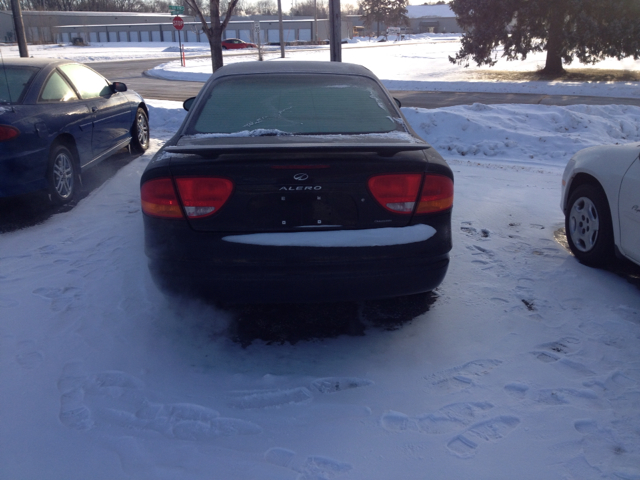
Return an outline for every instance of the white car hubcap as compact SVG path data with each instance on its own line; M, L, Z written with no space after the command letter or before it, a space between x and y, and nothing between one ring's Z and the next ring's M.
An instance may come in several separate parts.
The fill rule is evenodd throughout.
M573 205L570 213L569 232L572 242L579 251L588 252L592 250L597 242L599 231L599 218L597 210L593 202L588 197L580 197Z

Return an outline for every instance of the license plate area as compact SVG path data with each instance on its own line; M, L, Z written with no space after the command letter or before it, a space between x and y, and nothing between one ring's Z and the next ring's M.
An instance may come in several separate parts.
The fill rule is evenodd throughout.
M252 224L261 229L278 230L296 228L320 228L324 226L333 226L352 227L357 224L357 211L355 203L349 195L341 193L311 192L292 192L284 191L278 193L266 194L255 197L249 202L249 211L252 218Z

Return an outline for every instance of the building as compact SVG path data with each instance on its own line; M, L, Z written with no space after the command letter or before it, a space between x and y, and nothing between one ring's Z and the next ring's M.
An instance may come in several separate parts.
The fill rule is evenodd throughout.
M77 39L82 39L82 43L130 42L178 42L178 32L172 25L173 14L96 12L55 12L23 11L23 21L28 43L69 43ZM258 43L255 27L259 24L261 44L279 43L279 23L277 17L271 16L239 17L233 16L222 38L239 38L252 43ZM285 42L290 43L311 41L317 39L321 41L329 39L329 27L328 20L316 20L305 17L288 17L283 22L283 33ZM184 27L181 33L181 41L209 43L196 17L181 15L184 21ZM0 11L0 41L15 42L13 19L11 11ZM346 38L349 34L347 27L343 24L342 38Z
M38 11L23 11L23 22L28 43L69 43L79 38L84 43L131 42L178 42L178 33L172 25L173 15L168 13L154 13ZM406 33L457 33L462 32L453 13L448 5L412 5L407 7L410 26L406 29ZM238 38L252 43L279 44L279 24L276 16L257 16L247 17L233 16L222 38ZM325 19L315 21L309 17L285 17L283 24L284 41L288 43L305 42L316 40L323 41L329 39L329 22ZM180 37L183 42L208 42L199 22L195 17L181 15L185 23ZM357 15L344 15L342 19L341 39L366 34L361 17ZM0 41L16 42L12 11L0 11ZM396 25L381 25L381 32ZM256 25L259 25L260 39L256 38Z
M458 24L457 19L455 15L448 5L407 5L409 24L405 31L404 26L380 24L380 33L384 34L389 27L403 27L403 31L410 34L433 33L463 33L462 29ZM356 36L363 36L372 35L376 33L378 26L374 25L367 29L364 26L362 18L358 15L347 15L342 17L343 23L347 22L347 27L350 33L349 38Z
M407 7L410 24L410 29L414 34L427 33L463 33L463 29L458 24L456 16L448 5L410 5Z
M78 27L92 25L100 25L107 28L103 30L106 36L106 41L117 41L116 39L126 36L122 32L128 32L130 25L140 25L163 24L172 28L171 14L106 12L76 12L58 11L54 12L42 11L22 11L24 28L28 43L56 43L60 41L57 30L62 26L71 26ZM0 11L0 41L15 42L15 36L12 11ZM195 17L184 17L185 21L194 21ZM112 26L114 30L109 31L108 26Z

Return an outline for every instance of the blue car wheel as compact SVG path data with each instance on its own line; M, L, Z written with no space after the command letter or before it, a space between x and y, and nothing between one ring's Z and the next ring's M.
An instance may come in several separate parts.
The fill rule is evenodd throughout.
M138 108L132 129L132 140L131 145L133 153L143 153L149 148L150 132L148 118L143 108Z
M59 204L64 204L70 202L73 198L76 192L76 182L77 176L76 167L76 163L73 155L69 149L62 145L57 145L51 151L48 175L49 187L49 192L52 203Z

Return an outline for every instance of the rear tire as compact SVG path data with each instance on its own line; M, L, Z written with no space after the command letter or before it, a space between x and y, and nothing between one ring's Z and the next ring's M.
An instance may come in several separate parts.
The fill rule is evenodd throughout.
M598 185L585 184L576 188L569 198L568 205L569 209L565 217L565 227L568 244L575 257L582 263L588 266L601 268L610 265L614 258L614 241L611 215L608 201L604 192Z
M133 125L131 131L132 138L131 145L131 149L133 153L143 153L149 148L150 140L150 132L148 118L146 113L143 108L139 107L137 110Z
M62 205L71 202L76 195L79 177L76 160L72 152L65 145L59 144L53 147L50 154L47 176L49 187L49 196L53 204L58 205Z

